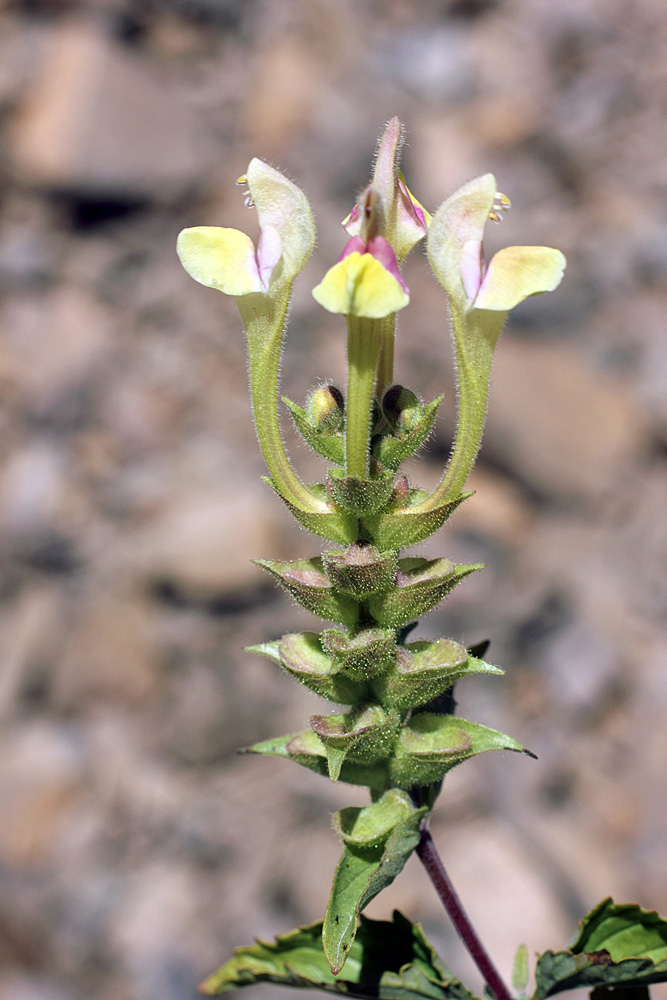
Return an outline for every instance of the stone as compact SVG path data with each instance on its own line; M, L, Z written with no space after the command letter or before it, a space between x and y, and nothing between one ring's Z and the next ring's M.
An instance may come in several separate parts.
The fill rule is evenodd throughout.
M613 488L621 469L628 467L643 448L644 421L628 388L620 379L602 373L577 356L570 346L516 340L504 335L499 345L494 363L490 397L489 417L482 454L508 467L539 494L572 495L598 497Z
M90 292L71 285L64 285L38 295L25 293L7 296L0 314L3 324L8 331L8 350L14 382L22 391L30 409L42 416L64 403L64 409L69 410L78 392L103 364L111 348L111 326L109 313Z
M190 184L202 170L202 150L198 142L196 117L177 88L155 67L110 38L93 22L68 18L55 30L39 71L13 123L8 139L11 165L24 181L40 188L70 192L85 197L136 199L169 197Z
M35 721L23 725L19 731L7 725L0 749L0 786L2 790L2 805L3 821L0 825L0 862L11 871L27 871L41 868L49 863L58 849L57 835L81 796L83 784L83 766L80 750L67 732L49 722Z
M204 492L185 497L175 503L132 541L128 557L138 574L156 583L165 583L191 598L204 599L222 596L238 597L243 591L257 588L266 584L265 576L250 560L267 555L291 555L290 541L298 536L298 529L289 523L289 517L271 490L253 488L225 495L221 490Z
M73 707L87 701L102 701L107 704L118 703L124 706L137 706L151 701L158 693L160 664L153 607L147 599L133 593L102 593L79 601L70 628L68 641L54 681L54 698L59 707Z

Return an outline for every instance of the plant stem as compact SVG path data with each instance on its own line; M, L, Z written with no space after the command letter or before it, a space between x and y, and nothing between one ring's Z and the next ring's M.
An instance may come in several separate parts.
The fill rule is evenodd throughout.
M422 831L420 842L416 851L458 933L482 975L488 987L497 1000L512 1000L511 994L505 985L479 938L462 905L445 869L429 831L426 826Z
M348 476L361 480L367 479L369 466L369 445L371 410L380 348L381 320L364 318L348 315L348 381L346 411L346 472Z
M378 364L376 391L376 397L380 403L385 392L393 383L394 353L394 340L396 320L396 314L394 313L382 319L380 335L381 346Z

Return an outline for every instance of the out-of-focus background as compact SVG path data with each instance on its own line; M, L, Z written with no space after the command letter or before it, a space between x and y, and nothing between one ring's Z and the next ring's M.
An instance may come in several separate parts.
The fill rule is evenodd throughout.
M432 826L451 874L506 976L519 941L533 951L565 944L581 913L607 894L667 911L667 648L664 577L667 548L667 21L662 0L432 0L5 0L0 13L0 372L2 581L0 588L0 1000L193 1000L196 983L239 945L321 917L339 849L329 814L364 795L281 761L235 757L235 748L302 726L321 703L241 647L316 624L278 592L248 560L306 556L319 551L258 479L264 470L250 421L242 333L234 302L189 280L173 249L179 228L202 223L257 230L235 181L255 154L283 168L311 197L319 223L319 247L296 291L284 365L284 392L299 402L324 377L343 383L344 326L314 304L309 291L344 246L340 222L366 182L379 129L395 113L408 124L404 168L411 188L430 210L472 176L491 170L515 205L486 248L529 242L562 247L570 263L560 290L517 307L499 345L483 452L471 483L477 493L423 552L488 564L420 625L419 636L493 641L488 658L507 667L506 679L471 680L459 686L460 713L513 734L541 759L489 754L448 777ZM436 436L410 473L415 486L435 483L450 447L456 400L444 300L419 250L405 268L413 302L400 318L396 377L429 399L446 391ZM448 963L482 989L415 859L368 913L384 917L396 906L422 922ZM324 469L288 431L291 455L311 481Z

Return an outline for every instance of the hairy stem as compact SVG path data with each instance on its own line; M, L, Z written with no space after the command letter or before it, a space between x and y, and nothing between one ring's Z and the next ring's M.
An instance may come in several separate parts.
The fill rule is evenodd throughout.
M368 477L369 461L369 445L371 410L381 344L380 339L381 321L348 315L348 385L346 409L346 474L362 481Z
M512 1000L511 995L487 953L462 905L445 869L428 828L424 827L416 852L425 868L454 926L482 975L489 989L497 1000Z
M396 313L386 316L382 321L380 337L381 342L380 355L378 363L376 390L376 399L381 402L385 392L393 383L394 353L394 340L396 320Z

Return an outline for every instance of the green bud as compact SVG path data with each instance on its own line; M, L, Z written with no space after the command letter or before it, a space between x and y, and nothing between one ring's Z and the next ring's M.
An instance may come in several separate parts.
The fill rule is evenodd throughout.
M306 402L305 411L311 424L320 434L327 435L335 434L342 429L344 421L344 397L338 388L329 383L318 388L311 393Z
M386 467L396 470L402 461L414 454L419 450L432 432L438 408L444 397L440 396L422 408L410 408L400 411L388 420L393 433L376 436L372 444L375 456ZM418 404L417 397L411 392L396 386L403 393L408 393ZM391 397L387 407L391 414Z
M395 434L400 438L407 436L418 424L422 415L422 408L418 398L412 391L398 384L397 384L390 387L385 394L382 401L382 408L388 422L393 429Z

